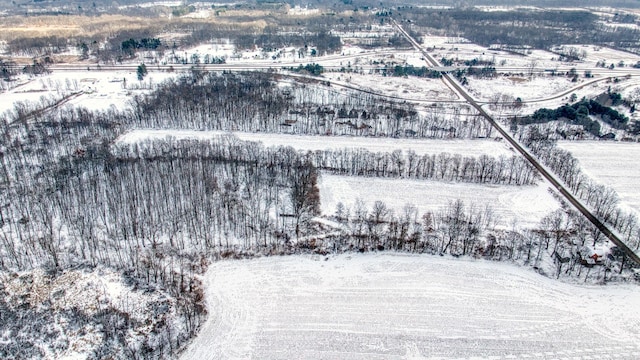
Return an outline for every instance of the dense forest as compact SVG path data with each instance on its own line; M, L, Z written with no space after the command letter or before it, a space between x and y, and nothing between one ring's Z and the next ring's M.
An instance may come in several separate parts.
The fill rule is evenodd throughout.
M203 73L196 71L193 76L172 81L160 86L153 97L138 97L133 99L135 115L132 120L136 128L164 128L287 133L318 135L343 135L389 137L462 138L491 137L493 130L490 125L468 107L463 106L453 111L437 106L419 113L412 104L395 102L369 94L353 91L344 93L319 81L304 79L298 80L304 82L288 86L277 86L277 79L287 80L281 76L264 73L255 73L240 75L232 73ZM175 97L176 93L188 95L183 97Z
M44 353L35 341L45 338L57 338L59 355L71 346L60 339L65 335L54 327L35 337L33 324L62 321L84 329L98 325L108 336L93 351L93 358L103 358L106 351L118 358L141 357L174 357L194 335L205 317L202 287L197 276L215 259L284 254L395 250L505 260L536 267L554 252L557 277L580 277L594 282L626 278L623 259L619 254L602 260L592 273L593 264L586 263L584 245L605 240L582 217L564 208L543 219L539 228L527 230L496 228L493 210L453 200L447 208L419 214L410 203L399 214L377 201L370 210L361 202L340 205L333 216L334 226L318 220L321 200L317 183L323 172L355 176L420 179L515 186L535 184L539 175L520 157L463 156L440 153L419 156L412 152L375 153L360 149L334 149L302 153L288 147L265 147L258 143L242 141L232 135L216 135L207 140L166 138L124 142L119 136L133 129L186 129L380 137L483 138L491 135L491 126L468 107L450 114L438 107L419 112L412 105L394 102L356 91L336 91L322 82L298 81L271 72L211 73L196 70L163 84L146 95L132 98L129 109L97 112L59 105L59 99L44 99L39 103L19 103L1 118L0 193L0 271L6 278L15 278L14 272L44 269L53 280L76 268L91 271L107 268L122 274L135 289L162 294L161 302L176 315L158 322L135 341L123 334L145 325L122 311L104 304L99 313L60 312L55 319L39 313L34 305L19 297L0 296L0 330L18 339L17 348L0 348L2 358L42 357ZM555 168L576 161L552 160L563 154L540 147L539 154L550 154L544 159L598 209L598 214L617 227L631 246L637 249L638 220L616 209L614 194L587 183L577 168Z
M175 320L164 319L134 340L124 334L143 325L126 313L107 304L96 314L57 312L47 317L35 310L39 305L2 293L2 332L19 339L13 348L2 348L2 358L24 358L45 356L38 342L53 338L59 343L54 356L70 349L58 328L47 329L42 336L34 336L35 324L53 321L73 323L78 329L100 328L107 337L91 356L102 359L107 348L113 356L173 357L196 332L205 315L201 285L195 276L205 270L209 259L252 254L280 254L301 251L297 241L319 230L311 220L319 212L318 167L335 168L342 158L360 159L364 153L325 154L318 159L287 148L267 149L259 144L243 142L232 136L222 136L205 143L196 141L164 141L131 145L114 141L130 128L151 127L317 133L337 132L359 134L364 130L344 123L377 120L380 135L407 134L404 127L420 119L416 111L404 104L395 104L355 92L340 94L321 84L277 85L281 78L269 73L204 73L197 71L165 84L147 96L132 99L131 110L99 112L59 105L60 99L42 99L40 103L19 103L2 118L0 217L0 270L11 280L14 272L44 268L53 280L77 268L92 272L105 267L122 273L130 284L145 291L156 291L166 297L162 302L175 309ZM478 163L487 168L497 163L524 166L521 162L505 159L464 159L464 167L472 169L463 181L503 181L501 172L477 170ZM460 124L460 136L482 132L484 127L436 115L422 121L447 130L430 129L431 136L451 136L451 124ZM398 159L384 156L388 160L369 170L382 176L414 176L414 165L400 169ZM306 124L291 123L291 117L308 117ZM459 164L461 159L445 159L444 164ZM440 174L448 176L455 170L441 169ZM532 181L519 177L507 181ZM411 165L415 156L406 157ZM434 157L424 159L435 163Z
M43 98L33 103L19 102L0 117L0 338L0 357L10 359L60 357L74 349L66 335L100 332L88 358L176 358L207 318L201 277L211 261L303 253L319 255L346 252L397 251L513 262L552 277L595 283L630 280L632 266L615 246L606 257L593 257L593 248L606 242L604 234L566 204L543 217L538 225L525 230L516 223L501 226L493 208L452 199L447 206L420 213L410 199L400 212L381 201L340 203L332 214L321 214L319 183L324 175L483 184L489 186L533 186L541 180L535 169L520 156L465 156L437 151L425 154L334 147L316 151L298 151L288 146L268 147L233 136L233 131L323 136L354 136L371 138L486 139L495 136L492 126L470 106L433 104L423 107L305 76L321 74L325 68L312 62L315 56L340 53L345 42L340 35L371 31L395 18L416 38L425 33L460 36L485 46L496 44L550 49L559 44L595 44L640 52L639 34L634 27L607 27L599 16L584 10L484 11L456 1L453 8L347 1L327 2L333 10L307 16L285 16L289 5L267 2L211 5L222 22L183 17L197 10L195 5L120 8L120 14L141 16L142 24L101 33L11 37L4 44L8 53L34 58L27 66L0 59L0 91L22 73L33 76L45 73L56 58L74 49L81 59L113 64L144 58L156 63L167 54L170 63L223 64L226 57L182 57L183 49L205 43L233 44L237 50L271 52L287 47L310 64L289 68L290 72L208 72L198 67L130 97L127 108L93 111L64 104L80 87L67 79L66 88L71 95ZM571 154L555 146L554 138L578 138L586 133L604 137L600 123L635 134L640 128L613 107L624 104L619 94L609 92L595 99L582 99L555 109L544 109L513 119L511 131L636 252L640 249L640 221L635 214L620 209L615 191L586 177ZM44 287L79 274L89 277L115 273L128 292L148 298L146 319L135 315L131 304L114 304L97 295L91 312L72 305L61 310L57 302L65 300L65 289L35 301ZM97 17L134 1L75 3L50 10L51 2L0 2L10 13L36 9L45 14ZM214 130L210 138L143 138L123 142L124 134L151 129ZM461 61L455 75L463 85L468 77L496 77L495 63L477 59ZM378 70L387 76L441 77L440 71L393 62ZM403 48L411 46L403 37L383 32L357 46ZM575 60L582 56L571 47L553 50L562 58ZM139 87L145 87L146 64L138 67ZM615 22L636 23L636 17L615 14ZM559 120L569 124L570 130L552 127ZM454 59L442 59L444 65L454 65ZM17 18L5 20L19 27ZM370 11L376 5L385 10Z
M640 51L640 44L637 40L639 33L637 29L625 27L609 27L601 23L599 17L593 13L585 10L529 10L487 11L471 8L461 8L439 9L411 6L403 6L391 11L391 15L409 23L407 27L421 33L428 33L434 31L451 36L460 36L487 47L494 44L527 46L543 49L550 49L556 45L579 44L593 44L623 49L636 52Z
M637 131L635 124L629 122L628 118L610 106L602 104L618 105L622 103L621 94L608 92L595 99L588 99L584 98L572 104L566 104L555 109L550 109L544 108L536 110L533 114L512 119L512 128L519 126L534 124L546 123L559 120L582 127L583 132L574 132L569 134L565 131L557 131L560 136L565 139L572 136L586 132L597 138L608 136L615 138L615 134L602 134L599 120L615 129L629 131L631 134Z

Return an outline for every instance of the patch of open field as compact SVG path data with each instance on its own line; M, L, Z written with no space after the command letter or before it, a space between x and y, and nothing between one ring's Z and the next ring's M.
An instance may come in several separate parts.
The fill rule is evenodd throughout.
M392 96L401 99L421 101L452 101L459 100L457 95L450 89L439 79L430 79L414 77L387 77L377 74L362 75L354 73L324 73L324 77L331 80L338 80L344 83L388 96Z
M640 186L638 180L640 176L640 164L638 160L640 156L640 144L635 143L615 142L583 141L560 141L557 146L569 151L579 160L581 169L591 178L602 184L612 187L618 193L622 205L633 210L640 216Z
M490 101L498 96L505 95L509 95L514 99L519 97L524 101L539 99L555 95L580 84L572 83L570 78L562 77L534 76L532 77L501 77L489 79L480 79L472 77L468 77L468 84L466 87L475 98L479 100Z
M6 40L11 40L19 36L30 37L59 36L90 36L94 35L107 34L115 30L128 30L144 28L148 28L150 25L149 19L120 15L80 16L82 15L67 15L63 16L14 17L4 19L0 27L0 38ZM161 22L165 24L166 20L158 19ZM154 24L159 24L156 20Z
M324 136L291 135L285 134L261 133L233 132L227 134L232 134L241 140L262 142L266 146L290 146L298 150L309 151L350 148L355 149L365 149L372 152L392 152L397 149L406 152L412 149L417 155L432 154L438 154L444 152L476 157L484 154L496 157L503 155L510 156L514 154L505 143L489 139L465 140L444 140L408 139L336 136L332 137ZM228 133L220 131L163 130L154 130L140 129L128 132L116 140L121 143L134 143L146 140L158 140L169 137L180 139L186 139L190 138L204 140Z
M205 276L207 302L209 317L198 336L183 354L182 359L418 359L489 358L493 359L526 358L540 359L605 358L637 359L640 355L638 322L640 318L640 294L633 286L583 287L561 283L541 276L531 271L506 264L436 257L393 254L356 254L331 257L323 261L320 257L296 256L220 262L212 264Z
M171 73L152 71L142 81L137 79L136 71L100 71L94 69L90 71L61 71L37 77L23 79L21 84L6 92L0 92L0 113L13 109L15 102L38 102L41 97L59 98L72 93L83 93L79 97L68 103L76 107L84 107L91 110L104 110L114 107L122 111L127 106L133 95L146 93L168 78L179 76L177 73Z
M472 205L478 210L484 210L488 205L492 210L496 226L510 229L515 220L517 226L532 228L536 227L545 215L559 208L559 204L548 191L546 183L535 186L507 186L415 180L370 178L341 176L323 173L320 179L321 208L323 215L333 215L339 202L352 209L357 199L362 199L369 210L377 199L382 201L397 214L402 214L403 208L406 204L412 204L416 206L420 215L428 211L437 212L446 208L450 202L460 199L468 209Z

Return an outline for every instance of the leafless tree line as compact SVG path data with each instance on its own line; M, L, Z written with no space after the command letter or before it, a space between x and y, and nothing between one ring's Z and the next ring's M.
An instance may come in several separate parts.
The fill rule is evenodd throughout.
M523 158L516 156L508 157L504 156L494 157L484 154L477 157L456 154L444 153L419 155L410 149L405 155L401 150L390 152L372 152L365 149L345 149L318 151L313 153L314 164L319 168L335 174L358 176L366 176L417 179L478 183L514 185L531 185L536 183L538 178L537 173Z
M413 204L406 204L399 213L390 208L381 200L368 205L358 198L352 205L338 204L333 218L345 226L339 236L310 238L297 246L323 254L330 251L380 251L389 249L398 251L459 256L468 256L498 261L508 261L531 267L548 276L580 278L597 282L626 279L628 275L622 271L627 268L621 253L613 252L610 256L594 261L589 258L592 254L587 246L594 240L595 228L579 213L565 209L556 210L543 217L538 226L530 229L520 229L516 221L511 224L511 229L496 225L499 217L490 206L483 207L472 204L466 204L459 200L452 201L445 207L420 214ZM553 264L550 268L545 263Z
M562 179L572 192L588 205L601 220L610 225L620 234L627 245L635 251L640 250L640 221L634 213L623 210L618 206L619 200L618 196L614 189L598 183L591 179L581 171L578 161L570 152L557 147L555 141L539 130L537 126L529 126L527 132L520 133L521 141L547 166ZM594 245L597 240L605 238L595 229L594 238Z

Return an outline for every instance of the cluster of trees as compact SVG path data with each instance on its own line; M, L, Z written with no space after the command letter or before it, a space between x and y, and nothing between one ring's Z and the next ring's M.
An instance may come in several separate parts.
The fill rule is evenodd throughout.
M397 65L391 68L385 66L383 73L393 76L413 76L431 78L438 78L442 77L441 73L438 71L424 67L416 67L411 65L407 65L403 66L401 65Z
M475 67L469 67L465 69L458 69L453 72L453 75L460 81L462 85L466 85L468 82L467 75L472 76L479 78L492 78L497 75L495 67L491 66L486 66L481 68Z
M401 251L435 254L448 254L456 256L469 256L499 261L509 261L532 267L549 276L581 278L593 281L605 281L619 275L623 269L623 262L619 252L599 262L595 275L591 273L595 265L586 261L590 254L586 247L590 241L597 241L591 236L597 230L578 213L563 209L556 210L546 215L535 229L519 230L515 221L509 230L496 228L497 215L490 206L481 207L457 200L438 210L419 213L414 205L406 204L399 213L390 208L381 200L368 205L358 198L353 204L338 204L333 218L343 224L343 233L339 236L308 241L300 245L321 253L331 249L340 251L357 250L362 252L391 249Z
M50 60L47 56L44 61L40 61L34 60L32 64L30 65L24 66L22 70L25 74L33 75L37 75L46 74L50 73L49 67L50 63Z
M83 42L89 44L93 44L89 48L87 55L91 55L100 61L106 63L119 62L134 57L136 53L141 50L146 51L153 51L158 57L163 55L168 48L167 44L163 44L158 37L161 28L161 23L148 26L150 27L135 29L124 29L113 33L106 40L102 39L82 39L78 42Z
M557 175L561 178L571 191L574 194L593 210L595 215L602 221L611 226L622 236L622 240L632 249L636 251L640 250L640 219L632 212L625 211L618 206L619 199L615 191L611 188L593 181L581 171L578 160L569 152L557 147L555 141L551 140L549 134L542 132L535 126L530 126L526 132L519 133L520 140L547 166ZM605 237L594 227L592 236L595 242Z
M334 247L356 247L364 251L392 249L394 250L422 252L437 254L474 255L481 245L481 232L490 226L494 220L491 208L480 209L472 205L468 207L461 201L451 202L447 208L438 213L428 212L420 215L415 205L409 204L405 205L401 213L397 214L382 201L375 201L370 211L362 200L358 199L350 208L339 202L334 216L336 220L345 224L350 236L346 236L341 239L334 239Z
M637 39L640 31L634 28L608 26L600 21L599 16L589 11L579 10L562 10L546 9L542 11L522 9L494 12L473 8L461 8L437 9L425 7L403 6L396 9L395 16L410 21L411 27L424 33L436 31L453 36L461 36L481 45L504 44L549 49L558 44L600 44L635 51L640 51L638 42L630 39Z
M186 15L195 12L196 10L195 6L191 5L188 6L184 5L182 6L178 6L172 7L172 12L171 12L173 16L178 17Z
M472 67L476 68L480 66L484 68L492 68L495 64L495 60L486 60L482 59L474 58L470 60L462 60L450 58L443 57L440 59L440 63L445 66L453 66L454 64L463 65L468 67ZM478 70L473 70L476 71Z
M462 68L456 69L452 74L460 81L463 86L468 84L467 74L469 76L473 76L477 78L492 78L497 76L496 70L494 66L487 65L482 67L470 66L466 68ZM453 60L445 58L441 58L441 63L446 66L451 66L455 63Z
M10 61L6 61L0 58L0 90L3 90L9 86L4 83L6 82L10 82L15 75L17 75L17 66L14 62Z
M7 42L7 51L12 54L33 57L45 57L63 53L72 48L77 48L81 53L80 58L87 59L91 56L103 62L111 62L133 57L139 49L158 51L161 54L166 48L156 36L161 31L160 27L154 25L147 28L119 30L109 34L110 37L105 40L101 35L80 35L68 36L56 35L23 37L19 35Z
M69 39L61 36L51 35L52 36L40 37L18 37L7 42L7 53L17 56L39 57L48 56L61 53L67 51L70 43Z
M559 46L561 47L553 48L553 52L559 55L559 61L567 61L569 62L582 60L587 57L587 53L585 49L581 50L573 46Z
M142 81L147 74L148 74L148 70L145 64L141 64L136 68L137 79L141 81L141 79Z
M310 64L308 64L304 66L303 65L299 65L299 66L294 68L294 67L289 68L289 70L296 72L305 72L312 75L317 76L321 75L324 71L324 69L321 65L314 63Z
M122 323L116 319L118 341L108 343L113 353L149 352L149 356L168 356L176 353L197 330L204 318L202 289L195 275L204 270L202 262L208 255L247 250L269 253L279 251L290 238L305 235L309 218L318 214L319 204L316 169L310 161L290 149L266 150L254 143L244 143L232 138L224 138L208 144L169 141L131 146L110 144L131 122L131 114L112 112L95 113L80 109L63 108L40 111L45 105L27 112L32 115L19 118L10 114L2 119L1 136L6 140L0 160L0 203L0 271L28 270L41 266L55 273L71 267L86 266L106 266L124 273L143 288L159 288L172 296L179 323L159 323L151 336L162 338L166 346L148 349L128 348L125 335L132 323ZM17 330L8 323L8 331ZM120 319L127 314L113 314ZM97 320L84 317L84 322Z
M481 78L492 78L496 76L496 71L495 67L491 66L486 66L481 68L477 67L468 67L465 71L467 75L476 77Z
M463 63L465 66L474 67L481 66L486 67L495 65L495 61L491 60L484 60L476 58L474 58L470 60L464 60Z
M531 115L513 119L515 125L524 125L544 123L559 120L563 120L572 124L582 126L584 130L596 137L600 137L601 126L597 120L592 120L589 116L597 116L602 121L617 129L627 130L629 118L610 107L602 105L599 101L583 98L583 99L571 105L567 104L555 109L538 109ZM613 100L620 101L619 94L607 96Z
M369 94L350 90L343 92L336 91L325 82L307 79L305 84L296 84L289 87L277 87L276 82L279 76L267 73L207 73L195 71L190 75L161 85L152 97L138 97L132 100L135 114L134 125L140 128L183 128L190 129L288 133L320 135L346 135L386 137L470 138L491 136L493 128L469 107L464 106L448 112L443 108L435 106L419 114L412 105L394 102ZM185 94L180 98L174 94Z
M139 41L132 38L126 40L121 43L121 48L122 52L132 58L138 49L154 50L161 46L161 41L157 38L143 38Z
M513 185L531 185L537 182L537 173L525 160L517 156L508 157L502 156L497 158L486 155L476 157L445 153L418 155L413 151L408 151L405 155L399 149L391 153L385 152L371 152L364 149L344 149L317 151L311 155L314 165L319 168L336 174L356 176L367 176L433 180L478 183Z

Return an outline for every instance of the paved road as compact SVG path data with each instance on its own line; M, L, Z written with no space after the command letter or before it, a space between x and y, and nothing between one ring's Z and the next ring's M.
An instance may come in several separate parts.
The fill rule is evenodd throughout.
M333 55L315 58L299 59L304 61L291 62L263 61L254 61L242 63L208 64L171 64L163 65L150 63L147 67L148 71L154 71L169 72L173 71L184 72L195 68L205 71L222 71L226 70L235 71L277 70L294 67L313 62L319 63L328 71L339 71L345 66L326 64L327 61L356 59L394 54L396 52L387 50L345 55ZM541 98L533 99L522 99L524 103L540 103L560 98L570 94L580 89L598 82L610 81L617 78L629 77L640 78L640 68L629 67L625 68L606 69L593 67L588 69L593 75L600 76L586 81L562 92ZM50 65L50 70L57 72L72 71L137 71L138 64L118 64L106 65L74 63ZM383 94L346 83L333 80L330 84L365 92L382 97L397 99L414 103L445 103L468 102L458 93L459 100L451 100L427 99L423 100L409 99ZM531 73L531 67L496 67L497 73ZM437 69L444 69L432 56L418 46L418 50L425 56L430 68ZM353 67L363 71L372 70L381 70L381 65L365 64L354 64ZM567 72L574 67L571 63L555 70L559 73ZM452 92L456 91L447 80L443 82ZM491 104L496 102L490 101L475 100L479 104ZM300 74L290 74L294 76L318 79L317 77L307 76ZM533 70L537 73L546 73L544 69ZM453 67L453 69L463 69L467 67ZM499 102L495 104L505 104Z
M561 182L548 170L526 149L518 142L473 99L451 75L447 73L443 73L443 78L452 87L489 122L510 144L511 146L524 156L562 195L570 203L579 211L611 241L621 249L631 259L638 264L640 264L640 257L632 250L612 231L589 210L585 205L563 186ZM436 60L429 54L398 24L394 21L396 27L413 45L417 49L422 53L431 66L440 66Z

